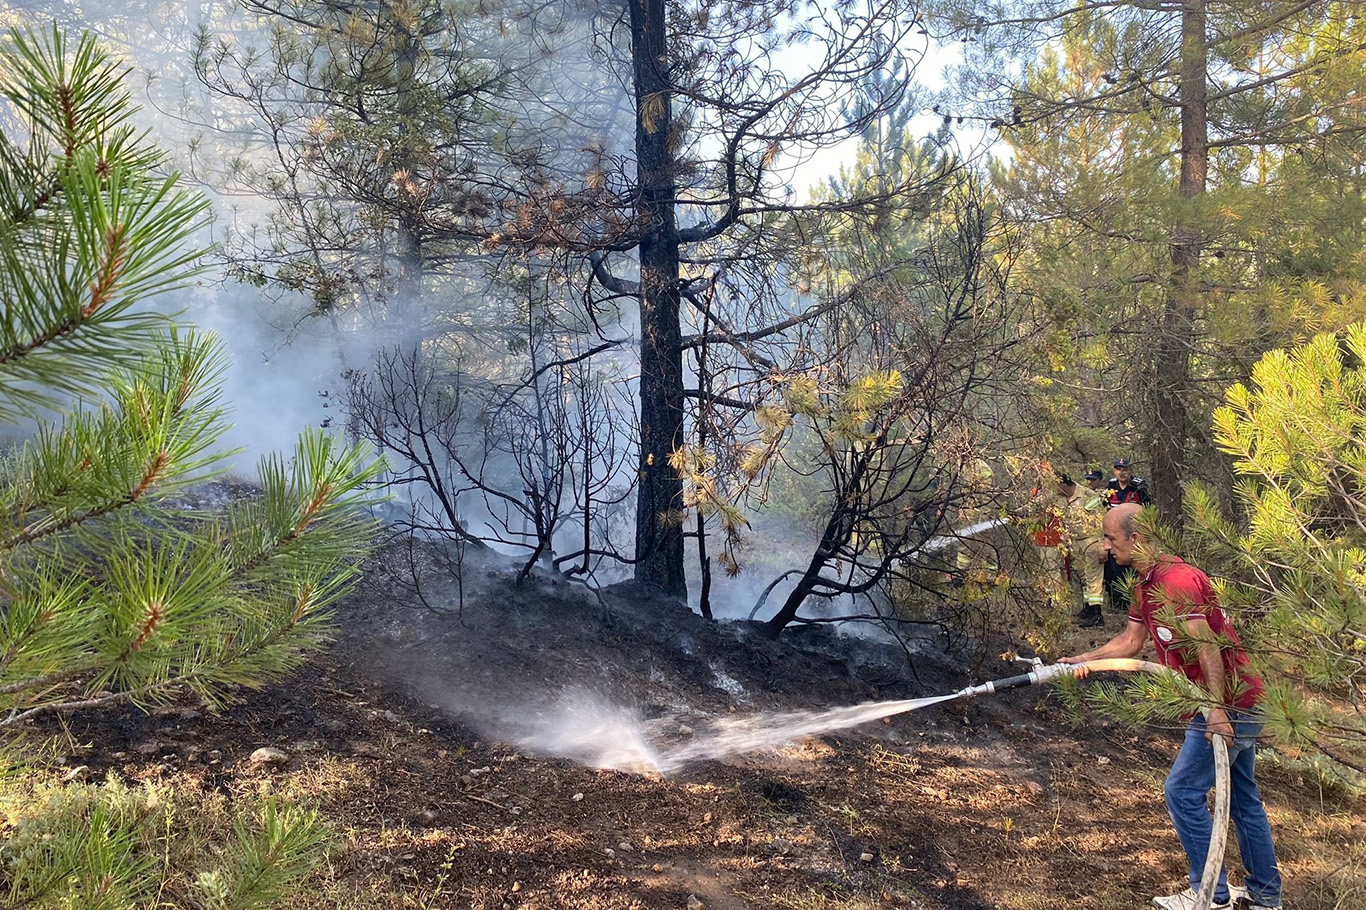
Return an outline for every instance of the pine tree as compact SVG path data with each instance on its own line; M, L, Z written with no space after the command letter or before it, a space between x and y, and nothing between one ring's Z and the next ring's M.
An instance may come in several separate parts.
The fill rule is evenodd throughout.
M1363 27L1354 4L1333 2L1233 4L1120 2L1099 7L1039 0L994 4L950 0L932 5L946 34L962 39L961 83L953 114L981 117L1012 149L1002 185L1032 258L1014 275L1018 290L1043 304L1058 331L1041 379L1055 392L1054 415L1080 404L1082 421L1121 437L1117 444L1080 433L1075 446L1088 457L1130 454L1144 462L1153 496L1167 521L1181 521L1182 483L1221 468L1203 456L1214 449L1206 432L1219 390L1244 377L1258 356L1339 307L1301 306L1300 282L1317 280L1320 299L1332 298L1361 248L1359 136L1366 127L1353 95L1366 61ZM1337 329L1359 315L1318 326ZM1082 338L1072 351L1068 333Z
M216 343L140 306L149 296L180 286L191 274L198 254L186 246L207 214L204 201L180 188L176 176L157 176L163 155L131 126L132 107L122 87L124 72L87 36L71 45L55 26L48 34L15 33L0 54L0 92L10 115L0 148L0 419L36 424L30 439L0 461L0 726L19 736L26 721L41 715L124 702L147 706L190 692L215 707L238 685L255 686L288 672L326 639L328 606L347 590L367 547L368 529L356 510L375 471L358 448L344 449L319 433L305 433L290 460L270 456L260 463L260 494L213 515L187 510L175 497L212 476L225 457L216 441L229 423L216 384L225 364ZM12 824L0 845L10 906L136 906L187 873L159 860L153 807L114 786L77 788L57 799L21 782L0 788ZM266 806L258 822L244 822L221 857L190 884L206 906L264 906L311 865L323 828L311 814ZM202 859L179 850L176 856L196 866Z
M1254 368L1249 383L1233 385L1214 418L1214 435L1220 450L1232 457L1237 475L1237 519L1229 521L1208 489L1193 485L1188 496L1188 527L1205 565L1223 577L1220 591L1226 607L1240 617L1249 649L1272 683L1265 705L1271 727L1292 744L1326 754L1341 764L1366 773L1366 724L1361 710L1366 689L1366 456L1366 324L1357 323L1340 335L1322 333L1297 349L1269 351Z
M1252 369L1249 383L1230 386L1213 419L1213 436L1220 451L1230 457L1238 479L1234 514L1207 484L1187 486L1185 531L1178 535L1146 509L1141 521L1149 538L1205 569L1213 577L1223 610L1233 617L1242 647L1267 686L1259 710L1284 759L1331 780L1366 775L1366 719L1362 709L1366 683L1366 457L1360 441L1366 437L1366 323L1356 323L1340 334L1322 333L1299 347L1269 351ZM1105 683L1089 692L1090 702L1133 723L1176 718L1199 707L1208 697L1172 674L1137 679L1125 688ZM1220 647L1233 647L1232 639L1219 637Z

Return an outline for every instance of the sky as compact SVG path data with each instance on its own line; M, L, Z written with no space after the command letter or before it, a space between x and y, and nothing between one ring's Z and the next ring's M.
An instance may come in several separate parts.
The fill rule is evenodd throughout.
M903 44L902 51L914 65L914 77L917 88L925 93L927 107L910 121L910 127L916 138L928 138L938 134L943 118L931 109L933 97L946 88L946 71L962 61L957 43L941 44L930 37L911 33ZM802 199L810 189L825 183L830 177L838 175L841 165L853 161L859 143L855 136L840 143L815 149L798 147L785 149L776 166L778 172L783 173ZM953 143L964 156L976 155L987 149L999 154L1001 144L983 127L966 124L954 127ZM794 44L777 57L778 65L795 79L820 63L816 48Z

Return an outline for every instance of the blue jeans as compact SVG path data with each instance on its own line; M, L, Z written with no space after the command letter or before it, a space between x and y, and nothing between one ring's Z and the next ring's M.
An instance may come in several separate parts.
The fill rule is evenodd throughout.
M1281 892L1281 882L1268 820L1255 779L1256 738L1263 726L1247 714L1229 711L1236 735L1229 747L1230 771L1230 816L1236 832L1243 863L1247 873L1245 885L1252 901L1269 906L1279 906ZM1205 720L1198 715L1188 726L1183 744L1165 783L1164 794L1168 811L1189 860L1191 888L1198 890L1203 872L1213 825L1206 799L1215 782L1213 747L1205 738ZM1222 869L1214 900L1225 901L1229 898L1226 871Z

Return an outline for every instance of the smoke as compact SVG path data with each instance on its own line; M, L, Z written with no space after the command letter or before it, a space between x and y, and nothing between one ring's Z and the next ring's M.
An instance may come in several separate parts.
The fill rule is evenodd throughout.
M301 431L309 425L340 431L344 419L340 410L340 378L348 358L342 339L311 324L308 331L286 333L280 325L299 321L304 304L262 300L256 288L230 283L203 285L181 295L172 295L159 303L181 311L177 320L218 336L230 361L223 383L224 400L230 405L230 428L222 440L223 447L241 451L232 461L233 471L247 473L263 454L291 451ZM357 339L352 339L350 359L365 354Z
M308 316L314 302L304 295L280 294L210 276L211 281L159 304L182 311L186 321L219 334L231 359L223 394L234 410L225 445L242 451L233 468L246 473L263 453L290 450L301 428L320 425L341 432L343 371L371 368L380 343L370 332ZM221 217L217 236L252 237L273 255L269 201L251 196L246 178L272 151L253 130L248 105L205 94L188 66L197 26L267 49L265 22L243 13L237 4L174 4L151 0L134 0L102 10L108 21L89 22L146 77L133 91L145 94L144 122L182 167L203 179ZM629 95L602 66L596 5L571 5L547 11L548 19L512 18L513 31L493 55L507 53L519 72L538 73L506 99L488 148L495 157L520 144L535 149L549 183L582 180L595 161L603 164L607 185L625 193L633 177L629 163L635 116ZM405 307L430 327L448 318L455 342L478 350L464 365L494 385L527 370L523 352L536 343L516 321L520 306L557 310L563 331L582 330L572 348L550 344L540 353L541 363L568 358L597 340L587 327L627 343L592 360L595 369L609 373L625 396L631 394L636 310L603 299L590 307L575 299L587 277L571 274L542 301L501 299L493 282L477 280L479 266L449 268L438 276L442 290ZM820 534L788 510L755 518L754 546L741 556L743 570L733 578L717 567L712 574L711 604L721 619L745 619L771 580L809 560ZM731 294L777 295L760 306L759 315L789 316L806 306L781 283L748 285L737 276ZM702 111L680 111L680 132L703 161L716 157L713 125ZM630 557L630 503L622 503L592 531ZM477 532L493 534L497 509L476 492L461 500L462 521ZM798 143L782 150L786 179L813 184L823 176L800 164L818 153ZM502 453L489 461L490 473L509 496L520 496L528 485ZM872 612L864 602L845 597L810 604L809 615L833 616ZM583 524L570 518L555 536L556 548L582 546ZM593 581L606 584L629 573L629 566L604 560L596 568ZM814 63L798 49L777 64L790 75L807 72ZM522 553L526 522L503 531L503 552ZM608 266L625 278L638 277L631 254L614 253ZM759 619L781 606L796 579L775 586ZM511 265L529 287L539 279L534 259ZM537 58L538 37L556 46L554 65ZM694 551L688 551L695 609L700 577ZM838 134L840 115L821 116L821 134ZM635 469L629 455L617 471L624 486ZM282 120L286 129L299 129L309 111L299 106L300 118ZM334 191L323 182L308 189L324 195ZM548 272L564 264L551 256L544 264ZM610 426L628 449L627 430ZM419 338L425 326L414 326L408 331ZM422 496L409 484L402 495ZM213 132L213 124L226 125L226 134ZM843 156L848 146L830 145Z

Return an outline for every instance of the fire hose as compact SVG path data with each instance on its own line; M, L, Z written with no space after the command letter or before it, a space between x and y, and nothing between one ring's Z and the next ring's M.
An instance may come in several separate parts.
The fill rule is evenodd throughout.
M1230 773L1227 746L1222 736L1214 735L1212 739L1215 767L1215 796L1213 812L1213 827L1201 880L1193 910L1210 910L1222 867L1226 846L1230 807ZM1081 664L1044 664L1038 657L1031 660L1021 659L1031 664L1032 669L1026 673L965 688L954 694L953 698L968 698L1023 686L1036 685L1074 674L1078 668L1084 666L1091 672L1147 672L1172 675L1174 670L1153 662L1127 658L1098 659Z

